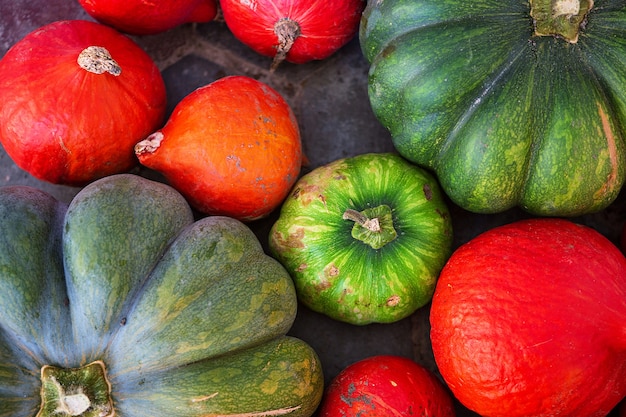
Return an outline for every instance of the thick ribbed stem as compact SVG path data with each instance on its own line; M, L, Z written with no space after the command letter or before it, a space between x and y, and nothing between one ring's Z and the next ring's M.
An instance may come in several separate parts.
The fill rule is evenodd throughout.
M562 38L571 43L576 43L578 39L581 29L586 21L587 15L593 6L593 0L530 0L531 11L530 14L534 20L535 34L538 36L554 36Z
M104 363L99 360L79 368L62 368L46 365L41 368L41 405L37 417L114 417L115 413L111 397L111 387L106 374Z

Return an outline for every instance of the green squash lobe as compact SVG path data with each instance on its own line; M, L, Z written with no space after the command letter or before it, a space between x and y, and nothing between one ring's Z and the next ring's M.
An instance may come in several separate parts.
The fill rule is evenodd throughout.
M369 2L363 14L360 30L361 48L371 64L368 85L369 98L376 117L389 130L397 151L410 161L434 171L445 193L458 205L467 210L480 213L501 212L517 206L533 214L547 216L576 216L601 210L615 200L626 178L626 148L624 142L626 123L626 48L622 40L626 37L626 10L619 0L609 0L596 7L591 0L535 0L530 3L446 0L387 0Z

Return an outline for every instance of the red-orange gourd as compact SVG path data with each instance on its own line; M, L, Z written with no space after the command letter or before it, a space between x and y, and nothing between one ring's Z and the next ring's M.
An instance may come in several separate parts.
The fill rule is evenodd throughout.
M243 221L250 221L264 217L280 205L299 176L302 160L302 151L299 128L291 108L279 93L264 83L245 76L228 76L195 90L179 102L164 127L136 145L135 152L141 164L161 173L173 187L183 194L195 209L205 214L230 216Z
M58 184L81 185L105 176L126 171L138 164L132 148L140 140L161 126L165 114L166 98L165 85L158 68L149 55L128 37L107 26L89 21L71 20L51 23L31 33L14 45L0 61L0 140L5 150L17 165L39 179Z
M591 228L565 220L543 218L520 221L492 229L478 236L455 251L442 271L435 290L430 313L432 346L436 362L444 379L454 394L464 405L482 416L493 417L595 417L606 416L626 394L626 259L614 244Z
M217 0L162 0L156 1L134 0L78 0L87 13L102 23L106 24L126 33L137 35L150 35L160 33L185 23L196 22L200 23L212 21L217 13Z

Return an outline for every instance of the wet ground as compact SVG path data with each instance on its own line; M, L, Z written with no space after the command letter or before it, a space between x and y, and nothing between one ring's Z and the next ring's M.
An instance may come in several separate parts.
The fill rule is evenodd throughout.
M256 54L233 37L223 23L215 21L204 24L185 25L161 34L134 38L153 58L161 69L167 87L169 112L189 92L226 75L246 75L267 83L281 93L294 110L300 126L304 149L310 163L302 173L340 158L370 152L393 151L389 135L373 116L367 96L367 63L362 55L356 38L328 60L301 65L284 63L272 74L269 70L271 59ZM376 354L394 354L410 357L436 372L428 337L428 305L408 318L393 324L357 326L337 322L301 307L291 333L309 343L318 353L322 361L327 382L351 362ZM90 19L75 0L16 0L0 2L0 57L13 44L31 31L50 22L67 19ZM529 216L517 209L496 215L480 215L469 213L449 203L453 221L456 247L487 229ZM61 200L68 201L77 193L77 188L58 186L38 181L17 167L0 148L0 184L21 184L32 185L49 192ZM617 244L622 223L626 220L625 197L623 193L614 204L602 212L574 219L595 228ZM275 214L266 219L249 224L265 245L270 226L276 218ZM475 416L458 404L458 416ZM151 175L147 170L139 174Z

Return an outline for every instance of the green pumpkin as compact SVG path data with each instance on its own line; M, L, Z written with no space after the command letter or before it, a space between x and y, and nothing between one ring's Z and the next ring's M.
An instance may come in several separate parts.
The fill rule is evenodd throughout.
M270 230L269 245L271 252L286 268L294 280L299 300L305 305L334 319L357 325L395 322L408 316L431 300L440 270L450 254L452 239L452 229L450 215L439 187L433 176L397 155L389 153L371 153L338 160L317 168L302 177L281 207L279 217Z
M130 174L120 174L96 181L79 192L68 206L35 188L16 186L0 188L0 403L0 415L14 417L49 417L53 416L196 417L212 415L259 415L312 416L322 396L323 376L318 357L307 343L286 335L296 317L297 299L290 275L276 260L264 254L258 239L244 223L225 217L208 217L195 221L185 200L169 186Z
M537 215L574 216L596 211L606 207L616 198L625 180L626 74L626 8L622 0L573 0L490 1L434 0L370 0L363 14L359 36L364 55L371 64L369 76L369 96L375 116L391 133L395 147L404 157L435 172L443 189L456 204L470 211L482 213L500 212L515 206Z

